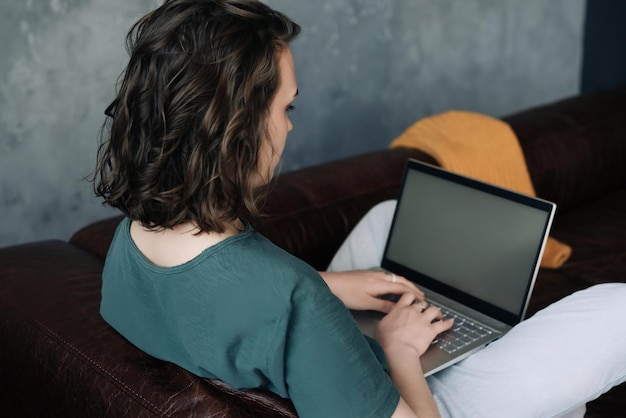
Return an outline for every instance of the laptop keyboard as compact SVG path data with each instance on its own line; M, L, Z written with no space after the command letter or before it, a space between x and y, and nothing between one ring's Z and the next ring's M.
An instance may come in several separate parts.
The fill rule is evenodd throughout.
M444 319L454 318L454 323L453 328L437 336L432 343L433 346L451 354L484 337L493 333L493 331L455 312L449 310L439 305L428 302L432 305L436 306L441 310Z

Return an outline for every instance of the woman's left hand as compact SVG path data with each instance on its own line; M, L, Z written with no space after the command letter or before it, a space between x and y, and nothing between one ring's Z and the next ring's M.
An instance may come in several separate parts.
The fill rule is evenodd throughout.
M381 271L361 270L352 270L354 271L336 272L320 272L320 274L335 295L344 302L347 308L355 310L373 310L388 313L396 303L380 298L380 296L391 294L401 295L405 293L413 293L418 300L424 300L424 293L411 282L404 277Z

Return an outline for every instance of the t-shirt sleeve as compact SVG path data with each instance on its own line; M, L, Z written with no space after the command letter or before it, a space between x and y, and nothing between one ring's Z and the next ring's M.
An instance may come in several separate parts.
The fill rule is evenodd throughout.
M275 347L274 367L284 367L283 373L287 391L300 417L390 417L395 410L400 398L388 375L368 342L356 325L351 315L340 300L322 284L297 288L292 297L292 313L283 319L288 322L283 328L287 335L275 340L280 347Z

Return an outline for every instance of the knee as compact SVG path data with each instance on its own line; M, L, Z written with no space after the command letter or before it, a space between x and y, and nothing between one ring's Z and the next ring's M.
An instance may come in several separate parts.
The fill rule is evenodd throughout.
M610 321L616 317L622 317L626 316L626 283L607 283L605 284L598 284L572 294L546 308L542 313L549 314L553 313L559 315L566 314L567 316L576 315L583 315L584 318L597 321Z
M617 314L626 315L626 283L605 283L592 286L584 291L580 292L586 300L584 302L596 307L596 309L606 312L609 315L613 317Z
M585 290L593 295L605 298L616 297L614 298L621 299L626 297L626 283L616 282L608 283L597 284L590 287Z

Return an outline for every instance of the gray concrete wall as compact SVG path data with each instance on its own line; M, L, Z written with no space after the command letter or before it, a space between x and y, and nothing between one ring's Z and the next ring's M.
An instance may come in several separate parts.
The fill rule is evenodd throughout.
M498 116L577 93L580 80L584 11L584 0L321 0L315 1L271 0L267 2L288 14L303 25L303 34L293 46L300 90L292 120L295 126L284 154L284 172L327 160L382 148L418 118L450 109L467 109ZM0 246L51 238L67 239L75 229L91 221L113 214L92 196L90 184L82 179L93 169L98 135L105 108L113 96L115 80L125 64L124 35L134 20L158 4L158 0L1 0L0 15Z

